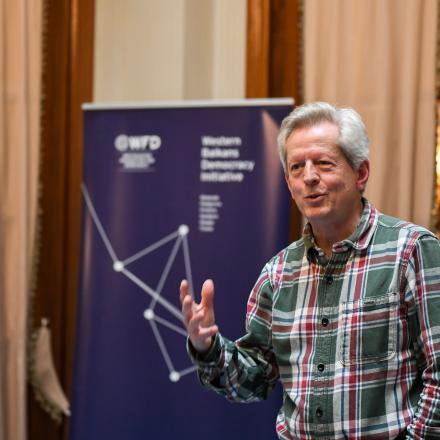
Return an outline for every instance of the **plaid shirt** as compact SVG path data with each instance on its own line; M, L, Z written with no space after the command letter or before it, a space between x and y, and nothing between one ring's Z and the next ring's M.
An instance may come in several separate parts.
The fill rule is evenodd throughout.
M246 335L234 343L218 334L210 351L202 358L189 346L190 355L199 367L199 378L203 384L232 400L248 402L266 398L279 379L283 386L283 405L279 412L276 429L280 439L393 439L400 435L412 439L440 438L440 391L439 387L440 345L440 251L438 239L425 229L378 213L365 199L365 207L358 227L352 236L334 245L331 258L327 260L322 251L316 247L309 224L305 227L303 238L293 243L273 258L264 268L251 293L247 306Z

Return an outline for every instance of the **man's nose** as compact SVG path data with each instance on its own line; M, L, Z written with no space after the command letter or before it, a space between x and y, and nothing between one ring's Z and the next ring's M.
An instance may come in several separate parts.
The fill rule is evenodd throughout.
M319 183L320 179L318 171L314 165L313 163L308 161L305 165L304 170L304 182L308 185L315 185Z

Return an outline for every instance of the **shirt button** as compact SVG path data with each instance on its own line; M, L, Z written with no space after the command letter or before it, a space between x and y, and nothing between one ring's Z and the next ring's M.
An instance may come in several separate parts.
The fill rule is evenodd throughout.
M325 368L325 365L321 363L319 364L318 365L318 370L319 372L323 372Z
M330 285L333 283L333 277L330 275L326 277L326 282L329 286Z
M322 326L326 327L329 323L329 319L327 317L323 317L321 321L322 325Z
M316 410L316 416L317 418L321 418L323 416L323 412L322 409L318 407Z

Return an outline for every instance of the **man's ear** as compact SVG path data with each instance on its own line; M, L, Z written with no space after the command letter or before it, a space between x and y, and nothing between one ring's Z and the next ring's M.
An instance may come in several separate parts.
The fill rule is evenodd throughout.
M364 192L369 177L370 171L370 164L369 160L364 160L361 164L358 170L357 187L360 192Z

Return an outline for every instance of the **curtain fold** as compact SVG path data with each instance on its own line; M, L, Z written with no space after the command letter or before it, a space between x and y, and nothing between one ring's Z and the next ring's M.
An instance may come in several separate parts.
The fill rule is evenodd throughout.
M28 305L37 201L37 191L41 66L41 0L0 0L0 46L1 50L0 81L1 104L0 109L0 311L0 440L26 440L26 354Z
M363 1L341 0L306 0L304 4L304 93L306 102L321 100L355 108L362 116L367 127L371 143L371 158L372 170L366 193L367 197L383 212L430 227L433 197L435 141L435 80L437 13L437 0L367 0Z

